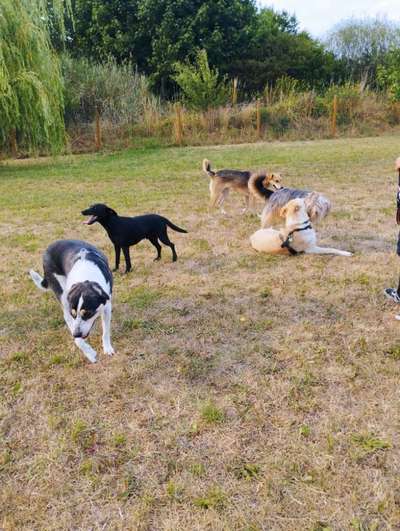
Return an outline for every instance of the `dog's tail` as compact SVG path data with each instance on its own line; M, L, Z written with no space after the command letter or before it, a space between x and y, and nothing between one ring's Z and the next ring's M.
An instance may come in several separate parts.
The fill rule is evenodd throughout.
M179 227L174 224L169 220L166 218L165 217L166 223L171 229L172 229L177 232L183 233L187 233L187 231L186 230Z
M253 172L250 177L248 182L248 186L251 193L255 196L261 199L266 200L271 196L273 192L264 187L264 181L266 177L266 173L262 171L259 172Z
M202 164L202 168L205 173L210 177L214 177L215 176L215 172L211 169L211 163L208 159L204 159Z
M41 290L46 291L48 288L48 282L46 278L41 277L41 275L33 270L30 270L29 273L35 285Z

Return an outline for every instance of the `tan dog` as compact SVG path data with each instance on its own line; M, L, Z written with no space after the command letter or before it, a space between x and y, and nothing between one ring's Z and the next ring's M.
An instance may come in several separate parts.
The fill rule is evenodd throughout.
M257 195L254 191L254 187L251 183L262 181L264 187L272 192L280 188L280 179L273 174L268 175L266 171L261 170L256 172L237 170L225 169L217 171L212 171L210 161L204 158L202 166L204 171L210 179L210 209L219 206L224 214L223 204L229 194L230 190L238 192L245 196L246 205L243 212L254 207L254 200Z
M285 228L278 231L271 228L257 230L250 238L252 247L257 251L274 254L287 254L296 255L301 253L314 254L331 254L345 256L351 256L351 253L333 248L323 247L318 247L316 233L312 227L307 209L306 200L303 198L297 198L288 202L286 206L281 209L280 216L286 218L286 223Z

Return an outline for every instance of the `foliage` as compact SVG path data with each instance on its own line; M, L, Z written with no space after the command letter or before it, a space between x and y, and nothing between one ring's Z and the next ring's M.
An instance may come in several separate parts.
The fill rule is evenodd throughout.
M64 3L60 0L49 2L42 0L3 0L0 9L0 145L7 150L10 137L15 135L19 144L29 151L44 148L58 149L63 145L64 137L62 82L59 61L50 44L50 40L47 14L50 5L53 13L53 23L63 32Z
M331 85L325 93L322 99L324 103L327 115L331 113L333 99L335 95L337 99L337 120L338 124L349 124L354 118L362 98L362 92L360 84L356 84L349 81L340 85Z
M286 74L299 79L323 85L331 80L337 65L332 54L325 51L323 46L304 32L299 32L296 18L284 12L277 12L270 8L257 10L254 0L127 0L123 2L119 0L75 0L75 31L70 50L75 54L82 54L100 61L105 56L111 55L120 61L129 59L137 65L139 70L150 76L152 86L163 95L172 96L175 88L172 80L175 73L175 64L195 59L198 49L206 50L211 67L216 68L223 74L240 78L243 90L251 93L262 89L267 84Z
M106 2L99 0L75 0L75 31L71 47L74 53L79 53L100 60L106 55L112 55L119 61L129 59L136 63L140 71L150 75L153 86L164 94L172 91L171 79L175 71L175 64L194 57L199 48L206 48L211 64L226 73L229 65L241 56L249 41L249 28L256 14L254 0L128 0L124 2L113 0Z
M209 66L207 54L206 50L201 50L197 53L195 65L181 63L177 63L176 68L177 74L173 77L183 92L186 104L190 107L199 110L206 110L212 107L216 107L227 102L229 95L229 89L227 85L225 76L221 80L217 69L213 70Z
M378 65L384 60L389 50L400 46L400 29L399 25L382 18L369 18L359 19L351 18L334 27L332 31L328 34L326 41L327 46L342 63L348 76L357 81L363 80L364 82L369 81L374 83Z
M384 63L378 66L377 73L377 83L379 87L388 91L390 98L394 101L400 101L400 49L394 49L389 52Z
M62 59L62 66L64 81L65 115L66 123L77 122L90 122L93 118L96 108L105 119L118 124L133 123L142 119L145 112L150 109L157 111L160 105L159 99L150 92L147 78L143 75L137 73L128 61L118 65L115 59L109 58L102 63L95 63L85 58L77 59L65 54Z
M258 91L268 84L274 84L276 80L285 75L317 85L322 86L330 81L335 67L335 62L332 54L325 51L322 45L313 39L305 32L298 32L297 23L295 17L289 17L286 12L279 13L269 8L260 11L254 21L251 34L249 49L244 51L240 60L234 63L231 70L233 74L241 79L246 89L250 92Z

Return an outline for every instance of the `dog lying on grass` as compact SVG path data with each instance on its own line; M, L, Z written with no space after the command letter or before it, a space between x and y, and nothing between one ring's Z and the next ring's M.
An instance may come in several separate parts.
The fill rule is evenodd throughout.
M243 213L254 206L254 200L259 194L255 194L250 186L248 181L258 179L257 183L262 181L265 189L271 192L281 188L279 175L269 174L261 170L256 172L226 169L215 171L211 170L211 164L209 160L204 159L202 164L203 170L210 179L210 208L220 207L222 212L226 214L223 205L231 190L237 191L245 197L246 204Z
M177 256L175 246L170 240L167 233L167 226L178 232L187 233L187 231L175 225L166 218L155 214L149 214L133 217L121 217L111 208L104 204L95 204L82 211L82 215L91 217L85 223L89 225L98 222L104 227L114 246L115 252L115 271L119 269L121 248L125 258L126 267L125 274L131 270L131 264L129 247L138 243L143 239L147 239L157 248L157 256L155 260L161 259L161 246L158 240L171 248L172 252L173 261L177 261Z
M316 232L312 227L309 215L307 209L306 200L303 198L297 198L288 202L286 206L281 209L280 216L286 219L285 228L278 231L271 228L257 230L250 238L251 244L254 249L260 252L275 254L287 254L296 255L301 253L314 254L331 254L345 256L351 256L352 253L332 248L318 246Z
M282 208L291 200L298 198L304 198L308 213L312 222L317 222L327 216L331 208L331 204L330 200L320 193L290 188L285 188L280 186L278 190L271 190L269 186L265 186L265 181L261 176L257 176L249 180L249 188L252 193L261 199L265 201L265 205L261 215L261 228L267 228L282 221ZM281 182L279 177L279 183Z
M74 339L75 343L90 362L96 362L96 352L85 340L89 335L97 317L101 315L103 332L103 349L106 354L113 356L114 352L110 338L111 315L112 309L111 303L112 285L113 281L106 257L95 247L88 243L78 240L59 240L49 246L43 256L43 263L44 277L31 269L30 276L37 287L42 290L52 289L62 306L65 321Z

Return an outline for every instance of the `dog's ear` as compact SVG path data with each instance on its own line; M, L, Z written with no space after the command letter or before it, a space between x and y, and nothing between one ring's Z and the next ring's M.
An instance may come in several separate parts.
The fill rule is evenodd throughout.
M77 284L73 284L68 292L67 297L68 302L71 307L72 305L74 300L79 299L82 289L82 283L75 283Z
M113 215L117 216L118 215L115 210L114 210L111 208L107 206L106 207L106 211L108 215Z
M92 288L100 297L101 304L106 304L106 302L110 299L109 295L105 292L99 284L95 282L92 282L91 285Z
M273 176L273 174L266 174L262 182L263 186L267 188Z
M285 218L287 214L287 209L288 211L287 204L286 206L282 207L280 211L280 216L283 218Z

